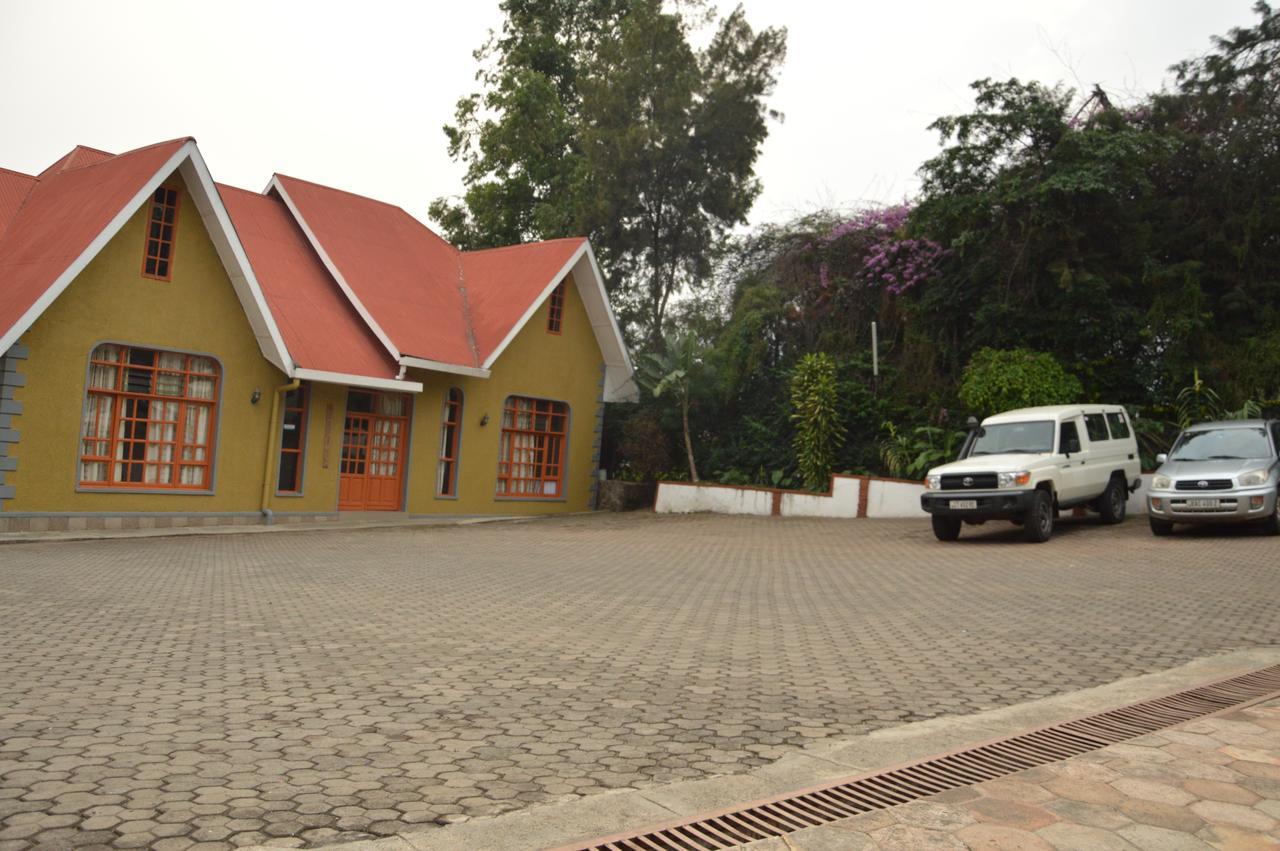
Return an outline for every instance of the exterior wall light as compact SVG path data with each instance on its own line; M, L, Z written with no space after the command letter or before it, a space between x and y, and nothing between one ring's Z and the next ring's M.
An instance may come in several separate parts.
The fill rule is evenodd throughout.
M479 423L482 427L487 425L490 419L489 414L486 412L481 418Z
M251 398L251 404L256 404L260 401L262 394L260 389L256 388L252 391Z

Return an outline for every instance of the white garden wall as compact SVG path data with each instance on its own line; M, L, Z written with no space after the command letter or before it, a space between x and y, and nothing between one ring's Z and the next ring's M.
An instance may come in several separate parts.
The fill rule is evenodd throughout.
M771 515L772 509L773 493L765 489L751 489L717 485L661 482L658 487L654 510L658 513L669 513L678 514L700 512L731 514Z
M812 494L792 492L783 492L781 498L781 516L791 516L853 518L858 517L860 493L863 482L858 477L834 476L832 483L832 492L828 494Z
M700 483L660 482L654 506L657 513L685 513L704 512L769 516L776 510L782 516L847 518L922 518L928 515L920 509L919 499L924 490L923 484L906 481L853 476L833 476L831 493L817 494L760 488L752 488ZM1152 474L1143 474L1141 488L1129 496L1127 512L1134 515L1146 515L1146 496Z
M908 518L929 516L920 508L920 497L925 491L924 485L910 482L870 479L868 497L865 516L875 518Z

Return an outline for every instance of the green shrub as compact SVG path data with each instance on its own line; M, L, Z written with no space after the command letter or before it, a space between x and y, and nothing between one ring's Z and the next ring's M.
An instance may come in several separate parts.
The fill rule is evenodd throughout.
M1080 380L1065 371L1052 355L1020 348L1007 350L984 348L973 355L965 369L959 393L960 398L971 412L984 416L1019 408L1079 402L1083 391Z
M836 456L845 439L845 429L838 407L838 388L836 364L829 354L812 353L804 356L796 366L791 381L792 418L795 423L794 449L800 476L806 487L812 490L822 490L827 487Z

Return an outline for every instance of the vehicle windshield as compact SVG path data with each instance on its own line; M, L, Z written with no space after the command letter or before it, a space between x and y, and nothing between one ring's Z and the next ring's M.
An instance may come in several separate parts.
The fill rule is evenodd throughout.
M1170 453L1170 460L1181 461L1233 460L1240 459L1257 459L1270 457L1271 453L1265 430L1261 428L1237 427L1187 431L1181 435Z
M969 453L969 457L984 455L1015 453L1037 454L1053 452L1054 423L1050 421L1028 421L987 425L981 429Z

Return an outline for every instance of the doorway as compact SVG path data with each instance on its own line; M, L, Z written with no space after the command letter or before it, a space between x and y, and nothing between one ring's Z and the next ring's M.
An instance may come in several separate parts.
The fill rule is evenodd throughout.
M338 508L345 511L399 511L402 507L406 438L409 428L410 401L408 395L364 390L349 390L343 432Z

